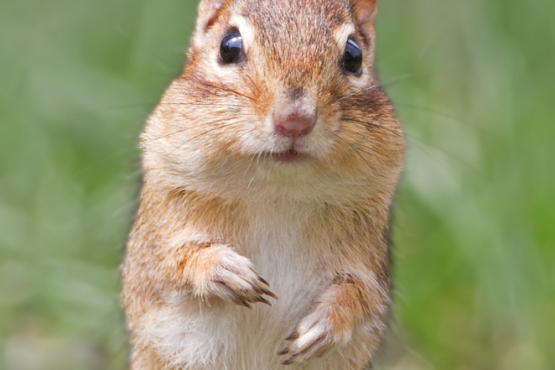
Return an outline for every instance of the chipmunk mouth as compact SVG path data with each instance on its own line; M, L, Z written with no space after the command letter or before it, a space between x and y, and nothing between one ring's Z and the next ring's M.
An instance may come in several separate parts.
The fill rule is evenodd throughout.
M284 163L295 163L306 159L309 157L307 154L301 153L292 148L286 151L274 153L274 152L269 153L269 157L271 157L274 161Z

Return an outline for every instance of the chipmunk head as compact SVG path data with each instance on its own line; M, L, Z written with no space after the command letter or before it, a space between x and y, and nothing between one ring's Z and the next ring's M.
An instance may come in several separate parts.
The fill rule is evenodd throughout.
M144 142L148 153L149 141L160 137L165 146L156 145L177 172L202 178L205 172L215 171L214 178L242 181L258 184L264 181L294 183L296 178L306 184L307 177L325 174L334 178L380 178L391 172L397 174L402 162L402 137L388 101L373 76L376 0L201 0L197 24L189 52L189 62L182 77L173 84L150 123Z

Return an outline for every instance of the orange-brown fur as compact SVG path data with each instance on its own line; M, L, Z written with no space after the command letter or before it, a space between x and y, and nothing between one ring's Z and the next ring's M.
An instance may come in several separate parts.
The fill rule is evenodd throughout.
M387 234L390 205L403 162L403 136L388 99L373 75L375 0L202 0L187 66L182 76L171 85L153 114L142 137L144 181L137 219L130 235L123 270L123 299L132 339L132 370L188 370L220 368L251 370L273 370L281 361L297 369L360 369L370 361L379 341L389 300ZM268 353L252 355L266 359L265 365L250 365L241 350L212 340L229 358L215 358L200 352L198 364L165 341L155 319L160 311L183 318L228 312L232 324L247 327L252 319L260 323L260 340L243 339L254 351L271 348ZM291 101L293 95L315 98L318 121L312 142L305 141L309 158L300 164L274 164L267 153L282 144L266 132L265 120L278 105ZM217 67L213 62L230 21L238 14L249 21L256 33L246 63L234 69ZM353 23L364 55L363 79L350 79L338 72L343 50L334 41L334 32L345 23ZM309 262L305 272L299 265L276 271L271 264L281 264L279 253L257 244L264 239L278 245L283 237L283 251ZM303 344L311 328L324 328L316 343ZM249 288L234 286L227 274L232 271L250 284ZM273 288L280 299L271 307L262 307L256 302L264 302ZM179 334L179 326L165 323L164 330ZM303 276L314 283L313 289L305 290ZM239 261L237 266L225 265L226 261ZM250 306L256 303L251 311L234 303ZM269 279L270 289L258 275ZM365 80L364 88L355 84Z

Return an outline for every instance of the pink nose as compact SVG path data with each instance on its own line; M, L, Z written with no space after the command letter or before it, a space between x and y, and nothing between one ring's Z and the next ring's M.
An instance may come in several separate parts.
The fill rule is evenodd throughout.
M275 111L273 116L274 124L274 129L277 135L289 138L294 138L304 136L311 132L316 122L316 114L304 112L298 108L294 107L289 107L284 109Z

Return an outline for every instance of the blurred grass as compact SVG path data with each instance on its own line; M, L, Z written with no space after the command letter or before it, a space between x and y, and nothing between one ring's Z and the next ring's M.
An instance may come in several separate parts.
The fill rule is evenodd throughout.
M375 368L381 370L465 369L544 370L555 369L555 233L554 170L555 106L554 71L555 51L555 2L504 0L420 0L380 0L378 65L381 78L395 104L407 132L407 166L396 201L393 233L396 295L390 332ZM122 316L118 306L119 279L117 270L135 207L139 184L137 138L146 118L170 80L179 74L195 14L196 1L61 0L16 2L3 0L0 4L0 364L2 370L125 369L127 351Z

